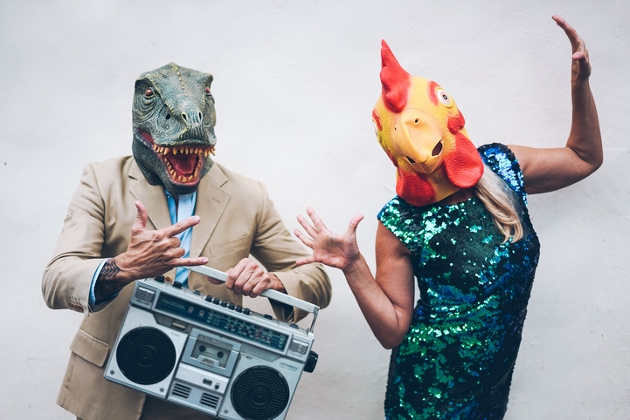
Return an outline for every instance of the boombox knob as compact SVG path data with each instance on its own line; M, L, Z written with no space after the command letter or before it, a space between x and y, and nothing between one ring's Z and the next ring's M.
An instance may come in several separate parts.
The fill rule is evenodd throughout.
M316 366L318 359L318 355L315 351L310 351L306 362L304 367L304 371L308 373L312 373L314 370Z

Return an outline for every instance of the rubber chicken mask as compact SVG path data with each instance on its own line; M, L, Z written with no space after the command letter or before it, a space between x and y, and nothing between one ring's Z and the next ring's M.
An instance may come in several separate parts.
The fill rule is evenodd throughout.
M402 68L386 43L382 41L381 55L382 61L382 69L380 75L382 86L382 92L372 112L372 118L379 143L397 168L396 194L413 206L422 206L440 201L461 189L469 188L475 185L482 175L484 167L478 152L466 133L464 118L454 101L436 82L411 75Z

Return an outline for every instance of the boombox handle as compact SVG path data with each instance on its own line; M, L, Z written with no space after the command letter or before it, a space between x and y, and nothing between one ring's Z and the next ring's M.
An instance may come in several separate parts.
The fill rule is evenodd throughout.
M307 331L312 333L314 328L315 322L317 318L319 307L311 303L277 291L272 289L265 289L260 295L284 304L295 307L313 314L313 320L310 327ZM226 273L207 266L187 266L186 269L199 273L220 281L224 282L228 279Z

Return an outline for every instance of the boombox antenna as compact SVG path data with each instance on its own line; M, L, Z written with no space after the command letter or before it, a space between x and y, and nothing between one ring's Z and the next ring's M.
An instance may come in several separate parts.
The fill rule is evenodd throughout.
M318 306L311 303L272 289L265 289L260 295L268 298L305 311L313 314L313 321L310 327L307 331L312 333L319 310ZM202 266L187 266L182 268L202 274L222 282L226 282L228 277L226 273L207 266L200 265Z

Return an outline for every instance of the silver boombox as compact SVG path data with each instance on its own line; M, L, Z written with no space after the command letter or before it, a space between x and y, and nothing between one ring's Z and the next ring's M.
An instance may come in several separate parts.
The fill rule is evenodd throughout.
M166 283L162 277L138 280L105 371L105 379L161 399L203 412L221 419L248 420L284 419L303 371L312 373L317 362L317 354L311 350L314 342L313 329L319 308L305 301L271 290L266 290L262 295L312 313L313 321L307 330L295 324L283 322L231 303L184 288L178 283ZM207 267L186 267L225 282L226 274Z

